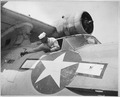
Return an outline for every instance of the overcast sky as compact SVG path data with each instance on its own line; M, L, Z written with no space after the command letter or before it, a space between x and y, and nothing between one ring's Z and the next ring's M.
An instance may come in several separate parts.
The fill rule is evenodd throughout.
M103 1L94 1L90 2L76 1L40 1L10 1L3 7L5 7L14 11L16 11L23 14L28 16L30 13L30 16L41 21L51 25L53 25L56 20L60 19L62 15L73 14L79 12L86 11L90 14L94 21L94 30L92 35L96 37L99 41L103 43L112 42L118 42L118 2L109 1L111 2Z

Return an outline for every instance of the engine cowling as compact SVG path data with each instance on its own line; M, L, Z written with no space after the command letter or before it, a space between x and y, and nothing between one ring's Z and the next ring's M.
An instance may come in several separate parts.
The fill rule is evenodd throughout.
M78 34L92 34L94 26L93 24L93 20L91 16L88 12L84 11L78 14L73 15L66 17L62 16L63 19L59 20L55 26L56 28L56 32L52 35L55 37L59 37L71 35Z

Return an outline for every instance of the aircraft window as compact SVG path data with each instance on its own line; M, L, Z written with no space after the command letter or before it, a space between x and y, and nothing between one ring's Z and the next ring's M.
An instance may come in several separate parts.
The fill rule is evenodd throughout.
M83 46L89 44L100 44L100 42L94 37L90 35L75 35L77 36L68 37L67 39L68 43L73 47L71 48L75 48L75 49Z
M59 39L57 40L60 47L60 49L61 49L63 41L63 39Z
M85 39L83 35L79 35L81 36L75 36L67 38L68 43L74 48L77 48L82 46L86 44L87 44L87 40Z
M90 44L100 44L100 43L96 38L92 36L88 36L86 35L85 37L89 45Z
M34 69L36 65L41 61L37 59L26 59L21 66L20 69L26 69L24 70L29 69Z

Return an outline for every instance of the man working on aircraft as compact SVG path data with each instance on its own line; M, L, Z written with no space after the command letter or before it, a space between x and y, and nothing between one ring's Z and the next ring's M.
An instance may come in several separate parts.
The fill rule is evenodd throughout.
M25 54L37 52L39 51L50 52L56 51L60 49L60 47L56 39L51 37L52 38L49 38L47 37L45 32L42 33L38 36L42 43L43 44L41 44L37 47L27 51L21 52L21 56L24 56Z

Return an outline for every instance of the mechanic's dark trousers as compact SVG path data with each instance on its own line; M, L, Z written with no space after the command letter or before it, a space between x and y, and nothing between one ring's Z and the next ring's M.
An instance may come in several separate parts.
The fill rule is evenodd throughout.
M50 51L50 47L46 44L42 44L38 46L38 47L30 49L31 50L27 50L28 53L32 53L40 51L49 52Z

